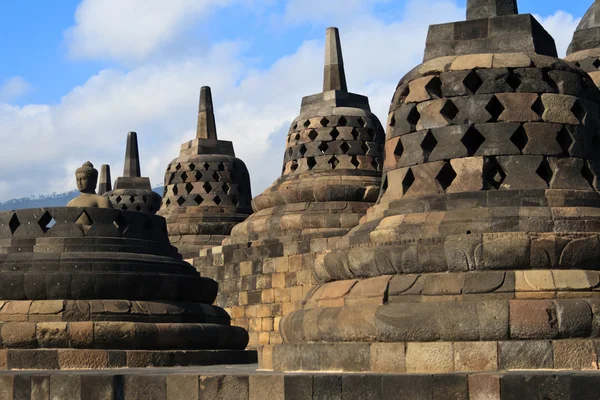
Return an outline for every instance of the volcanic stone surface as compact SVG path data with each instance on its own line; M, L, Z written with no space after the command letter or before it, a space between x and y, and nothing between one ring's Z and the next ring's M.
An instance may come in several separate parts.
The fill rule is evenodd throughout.
M570 63L531 51L536 32L527 34L510 54L490 47L490 53L446 56L427 60L402 78L393 98L388 119L383 181L377 204L369 210L361 223L338 241L337 248L317 255L314 271L320 284L307 294L302 309L286 315L279 326L285 344L272 348L273 360L295 360L272 368L283 371L310 352L314 355L302 359L300 370L370 370L371 365L359 362L393 350L371 344L395 345L397 357L409 373L441 373L538 369L583 369L595 362L588 351L598 336L594 321L598 310L594 299L599 288L600 197L597 192L599 168L600 92L586 73ZM486 26L494 26L511 17L490 15ZM470 11L479 2L468 2Z
M568 50L566 60L572 62L577 66L586 71L592 78L597 86L600 86L600 1L595 1L587 12L574 33L573 39Z
M123 176L116 179L114 189L103 194L105 197L109 198L114 208L124 210L135 211L153 214L157 212L160 206L161 201L161 197L152 190L149 178L141 176L141 172L138 147L137 132L128 132Z
M248 171L243 161L235 157L233 145L230 141L218 140L214 115L211 91L208 86L201 89L196 139L182 145L180 155L169 164L165 176L165 190L159 215L164 216L167 220L169 235L172 244L178 247L181 254L187 258L197 257L201 249L217 246L230 234L233 226L245 220L251 212L251 189Z
M230 326L230 317L223 309L211 305L217 294L217 282L200 276L192 266L182 261L181 257L169 243L164 218L150 214L112 209L67 207L63 208L27 209L0 213L0 333L2 349L54 349L65 356L86 359L86 354L106 358L112 350L142 350L151 352L149 357L160 357L160 351L193 351L180 354L180 363L191 362L189 357L200 357L198 350L244 350L249 337L244 329ZM29 368L46 368L33 362L51 354L33 350L29 353L8 353L15 363L21 362ZM248 359L241 351L236 357L228 356L230 361L235 358ZM82 351L61 353L62 349L77 349ZM29 362L18 357L33 357ZM86 363L85 368L97 368Z

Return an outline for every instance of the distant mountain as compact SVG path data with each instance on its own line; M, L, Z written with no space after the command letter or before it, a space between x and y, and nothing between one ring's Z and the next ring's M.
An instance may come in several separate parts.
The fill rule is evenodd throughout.
M40 195L8 200L4 202L0 202L0 211L33 208L58 207L65 206L71 200L78 196L79 192L75 190L63 193L54 193L46 195ZM162 196L165 187L155 187L153 190Z

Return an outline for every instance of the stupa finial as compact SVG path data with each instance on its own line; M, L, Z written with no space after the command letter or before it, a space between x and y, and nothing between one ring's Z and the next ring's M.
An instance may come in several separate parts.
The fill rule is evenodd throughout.
M112 191L111 175L110 170L110 166L104 163L101 167L100 177L99 181L98 192L99 195L102 195L107 192Z
M201 90L200 95L197 130L196 138L201 139L217 139L217 135L215 119L213 107L212 96L210 87L202 87Z
M517 0L467 0L467 20L471 20L518 14Z
M338 28L332 27L327 29L326 36L325 61L324 80L323 92L334 90L348 92L344 68L340 37Z
M129 132L127 139L125 161L123 177L130 177L134 178L141 177L141 172L138 147L137 134L136 132Z

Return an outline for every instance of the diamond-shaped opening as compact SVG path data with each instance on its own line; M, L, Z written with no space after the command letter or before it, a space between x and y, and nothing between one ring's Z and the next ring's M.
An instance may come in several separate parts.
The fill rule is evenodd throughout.
M325 142L321 142L318 147L318 148L321 152L323 155L327 151L329 147L327 143Z
M398 140L397 144L394 150L394 156L396 160L397 163L403 154L404 150L401 140Z
M497 98L496 96L492 96L492 97L488 103L485 108L491 116L490 122L496 122L501 114L504 112L505 108L502 104Z
M190 193L193 191L194 187L192 183L188 182L185 186L185 189L188 195Z
M292 125L292 130L296 130L298 128L298 124L297 122Z
M588 162L584 162L584 164L582 170L582 175L593 189L594 187L595 176L588 164Z
M451 100L447 100L443 106L440 111L440 114L446 118L448 122L451 122L455 118L459 111L457 107L455 105Z
M219 182L221 179L221 177L219 173L215 171L213 174L213 179L217 182Z
M548 71L542 71L542 80L545 82L552 88L553 92L560 92L559 88L556 82L548 73Z
M440 184L445 192L449 186L450 187L452 183L455 179L457 175L455 171L448 161L442 168L436 177L437 182Z
M194 165L196 164L190 163L189 165L189 169L192 171L194 171L196 166Z
M40 226L44 233L46 232L56 224L56 221L48 211L45 211L41 218L38 221L39 226Z
M563 126L557 134L557 135L556 139L564 153L568 154L574 141L572 137L567 128Z
M185 203L185 199L181 196L180 195L177 199L177 202L179 206L181 206Z
M369 150L369 144L368 146L367 142L362 142L361 145L361 149L364 155L368 154Z
M205 200L200 195L196 195L193 200L194 200L194 202L198 205L203 204L201 203Z
M175 167L176 171L178 171L182 167L180 163L178 163Z
M580 101L577 99L571 109L571 111L576 118L577 118L580 123L583 123L587 113L585 109L582 105Z
M545 109L545 107L540 96L539 96L533 104L531 108L534 112L540 116L543 116Z
M127 204L122 204L120 207L121 210L128 210Z
M80 215L76 220L75 223L84 233L88 232L94 223L94 221L85 210Z
M345 141L340 144L340 148L344 154L347 154L350 149L350 145L346 142Z
M529 140L525 130L523 126L521 125L520 125L510 138L511 142L521 151L525 148Z
M371 166L376 170L378 171L380 169L380 165L377 158L372 158L371 162Z
M506 174L500 165L494 157L487 159L484 167L483 176L484 182L488 188L492 188L499 189L506 177Z
M357 156L352 156L351 163L353 165L358 169L360 165L360 163Z
M326 117L323 117L320 122L320 123L323 127L327 127L330 122Z
M121 196L117 196L115 200L117 204L121 203L122 200Z
M420 147L423 149L425 156L429 156L436 146L438 142L437 141L431 131L428 131L423 140L421 143Z
M174 185L172 189L172 191L174 195L178 195L179 193L178 185ZM121 201L116 202L118 203Z
M184 183L187 180L188 176L186 172L184 172L181 174L181 178Z
M514 72L510 72L506 80L507 84L514 90L517 90L520 86L522 82L521 78L516 74Z
M340 135L338 131L336 130L338 129L333 128L330 134L333 140L337 140L337 139L339 136Z
M309 125L310 126L311 123L310 120L305 120L305 122L303 124L306 129Z
M209 170L210 166L208 162L206 162L203 167L204 167L205 170Z
M203 190L204 189L206 193L210 193L212 190L212 184L211 186L210 182L205 182L203 186Z
M461 141L465 147L467 151L468 156L473 156L478 150L485 141L485 137L474 127L470 126L465 133L461 139Z
M598 58L593 61L592 65L597 69L600 67L600 58L599 60Z
M536 171L536 172L549 186L554 174L554 172L549 163L545 157Z
M196 171L195 176L195 181L201 181L203 176L203 175L200 171Z
M316 161L314 157L308 157L307 160L307 165L309 169L313 169L316 165Z
M218 195L216 196L215 196L213 200L215 204L220 205L222 201L220 197Z
M288 156L288 157L292 157L293 153L293 149L291 148L289 148L287 152Z
M135 207L135 210L139 212L142 210L142 206L139 204L138 203Z
M125 218L120 214L119 215L115 220L113 224L119 231L122 235L125 232L128 227L128 224ZM167 205L171 203L167 200Z
M330 158L328 162L330 165L332 169L336 169L336 168L339 164L339 160L334 156Z
M414 130L416 126L420 119L420 114L418 111L416 106L413 106L407 115L407 122L411 125L411 129Z
M299 141L301 137L300 133L297 133L295 136L294 140L297 141Z
M307 151L307 149L305 145L304 144L300 146L299 152L302 157L304 157Z
M388 188L388 182L387 173L383 178L382 184L380 192L380 198L384 195Z
M309 132L308 136L311 141L314 141L318 136L318 132L314 129Z
M224 193L228 194L230 190L230 186L226 183L225 182L222 186L222 189Z
M366 121L361 117L359 117L357 122L358 122L359 125L364 128L366 125Z
M338 125L341 126L346 126L347 124L347 119L343 116L341 116L338 120Z
M143 196L142 199L145 204L148 200L147 196Z
M396 123L395 115L392 115L391 119L390 117L389 125L390 127L394 127Z
M360 132L355 128L353 128L352 133L351 133L353 137L354 140L358 140L360 136Z
M134 203L136 200L135 195L134 197L133 195L129 197L129 201L130 203Z
M403 195L407 193L407 192L413 184L415 180L414 173L413 175L412 169L409 168L402 182ZM385 181L386 185L386 190L387 188L387 176Z
M426 84L425 89L430 96L434 98L441 98L442 96L442 83L441 79L437 76L435 76Z
M294 160L293 162L292 160L292 164L290 168L292 172L295 172L298 168L298 164L296 160Z
M165 202L165 203L168 207L171 203L171 200L169 199L168 198Z
M483 81L476 71L473 70L464 78L462 82L464 86L468 89L471 94L475 94L479 88L480 88L483 83Z

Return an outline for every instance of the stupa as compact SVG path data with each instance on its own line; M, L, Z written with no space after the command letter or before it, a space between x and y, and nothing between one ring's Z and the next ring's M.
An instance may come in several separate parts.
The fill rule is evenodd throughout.
M99 184L98 187L98 194L103 195L107 192L112 191L112 184L110 170L110 166L104 163L101 167Z
M594 1L594 2L582 19L575 32L571 43L567 52L566 60L572 62L579 67L586 71L592 78L598 87L600 84L600 1Z
M518 15L515 0L468 0L466 22L430 26L424 62L401 79L391 104L387 130L384 175L379 199L359 225L338 241L337 248L318 255L314 271L320 283L306 296L303 308L284 317L279 327L285 343L266 350L262 365L278 371L360 371L423 374L450 374L475 396L482 387L468 386L459 373L493 372L483 380L499 383L498 372L517 370L563 370L598 369L597 343L600 283L600 197L598 193L598 146L600 93L585 71L557 58L552 37L529 15ZM535 379L535 397L516 396L516 388L502 388L502 398L537 398L537 375L520 373L521 393L529 389L529 379ZM404 391L428 390L413 376L406 376ZM491 398L500 398L499 384Z
M78 186L83 194L71 204L97 204L89 207L59 207L39 209L25 209L0 213L0 304L1 324L0 369L91 369L252 362L252 354L244 351L249 336L242 328L230 326L230 318L223 309L211 305L216 295L218 286L213 280L201 277L193 267L182 260L176 249L169 244L164 218L147 213L110 208L111 204L103 197L95 194L98 173L89 162L78 170Z
M281 343L278 327L282 316L301 307L302 300L315 283L313 272L316 254L334 245L338 238L355 226L377 199L381 178L384 132L378 118L371 112L368 97L348 92L338 28L329 28L326 35L323 92L303 98L299 116L293 120L287 137L281 177L252 201L254 212L247 220L235 226L230 236L223 241L224 246L203 251L194 263L201 273L218 281L221 287L216 303L232 313L233 323L249 330L250 346Z
M165 190L159 215L166 217L170 241L185 258L197 257L201 249L217 246L230 234L233 226L245 220L251 212L251 190L249 173L243 161L236 158L232 142L228 141L218 140L211 91L210 87L202 87L200 95L196 139L182 144L180 155L169 164L165 176Z
M109 199L115 208L123 210L135 211L154 214L159 210L161 202L161 196L153 191L148 177L142 177L141 172L137 136L137 132L129 132L127 136L127 141L123 176L117 178L113 189L102 194Z

